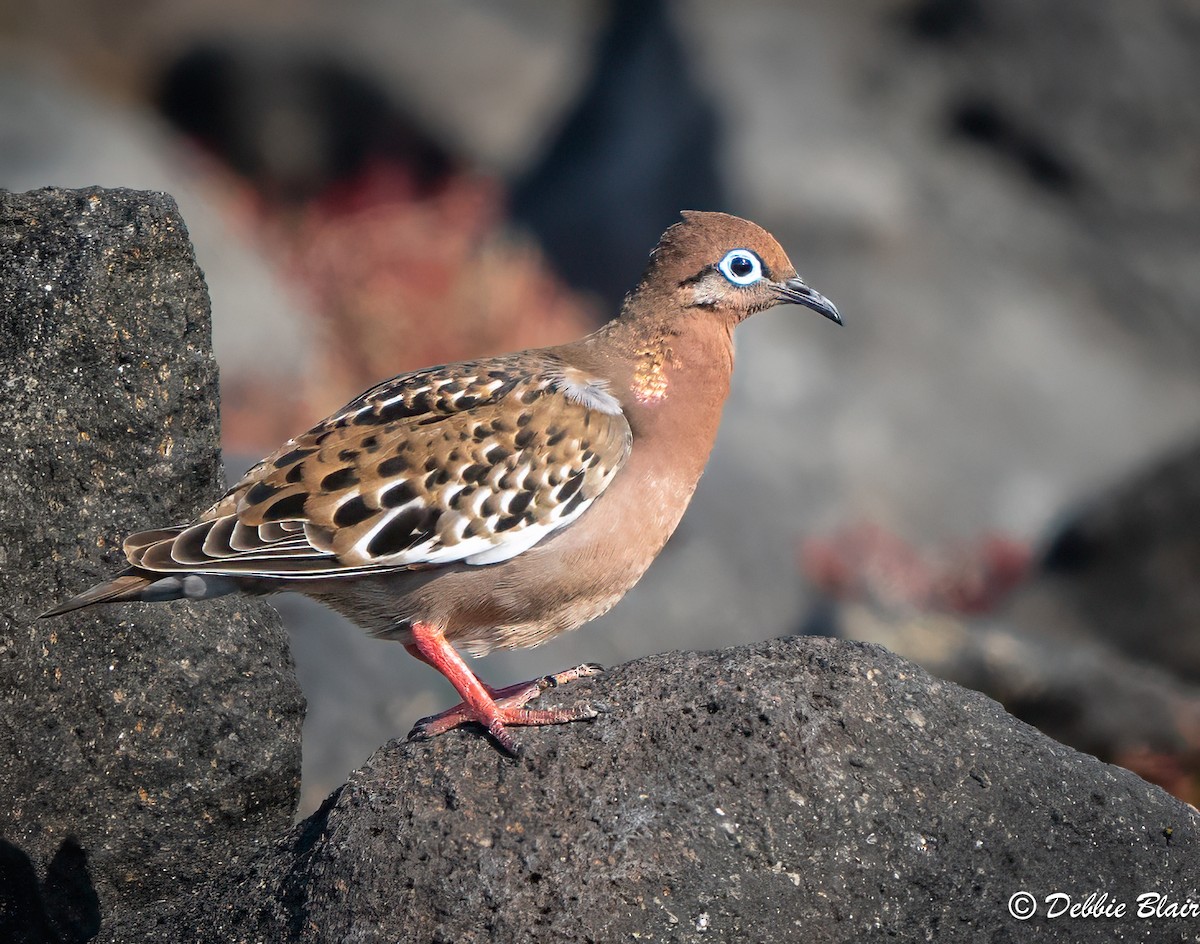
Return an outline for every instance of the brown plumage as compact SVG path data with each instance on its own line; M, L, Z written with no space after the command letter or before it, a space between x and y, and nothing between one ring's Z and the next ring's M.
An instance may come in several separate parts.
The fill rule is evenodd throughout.
M805 285L773 237L753 223L720 213L688 212L661 237L644 276L614 321L574 344L421 370L381 383L259 463L194 523L132 534L123 545L131 567L116 578L45 613L47 617L101 602L209 597L236 590L258 593L292 589L321 600L378 636L394 639L447 676L463 697L462 705L419 723L415 733L431 735L471 720L482 723L506 750L517 750L506 725L555 723L595 716L591 708L539 711L523 707L547 685L592 673L587 665L550 678L495 691L479 682L455 651L532 646L605 613L636 582L669 538L689 501L713 445L733 366L732 329L749 315L782 302L800 303L840 323L836 307Z

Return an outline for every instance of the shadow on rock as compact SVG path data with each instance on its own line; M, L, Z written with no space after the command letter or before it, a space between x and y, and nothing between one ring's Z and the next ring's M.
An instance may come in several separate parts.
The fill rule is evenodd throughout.
M30 857L13 843L0 838L0 939L11 944L81 944L94 938L100 930L100 901L88 870L86 853L75 837L67 837L48 865L44 881L39 881Z

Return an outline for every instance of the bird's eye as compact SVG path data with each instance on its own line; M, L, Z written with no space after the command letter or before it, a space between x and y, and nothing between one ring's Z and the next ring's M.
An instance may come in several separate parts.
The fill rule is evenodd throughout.
M734 285L747 286L759 280L763 276L761 263L756 255L746 249L734 249L727 253L717 266L720 271Z

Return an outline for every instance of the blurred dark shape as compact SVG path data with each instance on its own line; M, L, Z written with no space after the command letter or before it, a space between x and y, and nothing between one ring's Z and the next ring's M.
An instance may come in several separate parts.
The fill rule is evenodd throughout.
M1200 86L1200 6L1189 0L1129 4L1113 0L969 0L983 26L955 32L953 41L931 42L921 32L901 31L909 46L905 57L924 58L943 89L945 121L954 133L985 146L1051 193L1067 194L1075 205L1063 219L1080 239L1075 264L1086 276L1110 321L1133 344L1170 366L1192 368L1200 354L1200 287L1195 261L1200 255L1200 185L1195 154L1200 153L1200 110L1185 91ZM954 0L928 0L914 8L950 9ZM938 23L937 14L926 13L926 25Z
M721 130L713 104L690 74L685 50L665 0L613 0L608 28L601 41L593 72L579 100L539 161L513 186L512 215L535 233L559 273L572 285L598 295L607 311L615 309L643 271L649 250L666 227L677 221L680 209L721 209L728 204L718 171Z
M1052 624L1061 635L1096 637L1139 661L1156 663L1188 681L1200 682L1200 441L1163 458L1087 503L1059 530L1046 547L1036 579L1013 600L1013 613L1025 621Z
M295 203L325 194L335 185L372 171L378 164L403 168L416 191L428 191L453 170L455 163L447 151L371 79L322 54L271 46L212 42L191 48L164 71L157 96L158 106L168 120L251 182L265 197Z
M880 526L864 524L806 541L800 550L800 571L829 598L872 600L888 608L970 615L992 612L1027 576L1032 553L1025 544L1000 535L989 535L970 545L936 551L921 551ZM828 627L818 634L830 635Z
M1080 173L1063 156L1057 153L1050 142L1039 137L1034 131L1022 127L1015 118L1004 113L998 104L983 98L969 97L949 107L948 124L951 133L988 148L1023 172L1027 178L1044 189L1064 195L1072 195L1081 185Z
M953 43L985 31L987 24L985 12L978 0L919 0L908 9L901 11L899 18L903 26L916 38L935 43Z
M0 940L8 944L81 944L94 938L100 932L100 903L87 867L87 855L76 839L69 836L62 843L48 865L44 882L39 882L32 860L22 849L6 839L0 839Z

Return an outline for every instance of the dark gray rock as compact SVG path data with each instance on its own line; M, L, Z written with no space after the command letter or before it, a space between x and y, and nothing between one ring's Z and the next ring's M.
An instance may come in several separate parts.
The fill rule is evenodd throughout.
M1111 301L1122 325L1159 357L1193 363L1200 346L1200 275L1192 262L1200 248L1200 234L1188 223L1200 209L1200 191L1193 157L1200 142L1200 109L1175 106L1174 89L1195 87L1200 78L1200 11L1185 0L1154 0L1131 7L1119 0L1068 0L1048 6L1038 0L918 0L909 7L916 34L940 52L946 131L990 151L997 161L1059 203L1056 208L1090 238L1079 246L1077 260L1097 298Z
M88 940L117 915L137 914L157 901L192 894L199 880L247 857L290 823L297 797L302 704L280 622L267 606L242 599L216 601L202 610L185 603L93 609L54 620L37 621L38 612L120 568L119 538L134 528L187 519L219 495L218 409L206 290L175 203L165 193L45 190L21 194L0 192L0 377L6 431L0 446L0 871L0 940L59 941Z
M1099 639L1139 661L1153 663L1192 683L1200 681L1200 544L1200 441L1149 462L1134 474L1084 501L1050 540L1035 578L1015 596L1007 611L1008 618L1069 641Z
M1200 688L1174 674L1168 666L1156 666L1082 631L1078 636L1063 636L1054 622L1043 617L1016 623L996 618L969 620L951 614L899 612L876 605L850 603L825 608L828 632L840 638L880 644L942 678L994 697L1007 711L1064 744L1129 769L1189 803L1200 803Z
M390 743L243 883L243 892L212 897L201 905L213 941L780 941L1097 939L1098 925L1107 939L1190 940L1195 920L1014 920L1007 911L1011 895L1108 892L1134 909L1137 894L1157 889L1177 899L1198 899L1194 866L1200 828L1197 812L1135 776L1052 742L984 697L936 679L880 647L804 637L709 653L671 653L630 663L597 680L554 692L553 702L593 699L612 708L597 722L524 732L525 759L509 763L478 735L461 731L427 743ZM201 919L199 907L179 928Z

